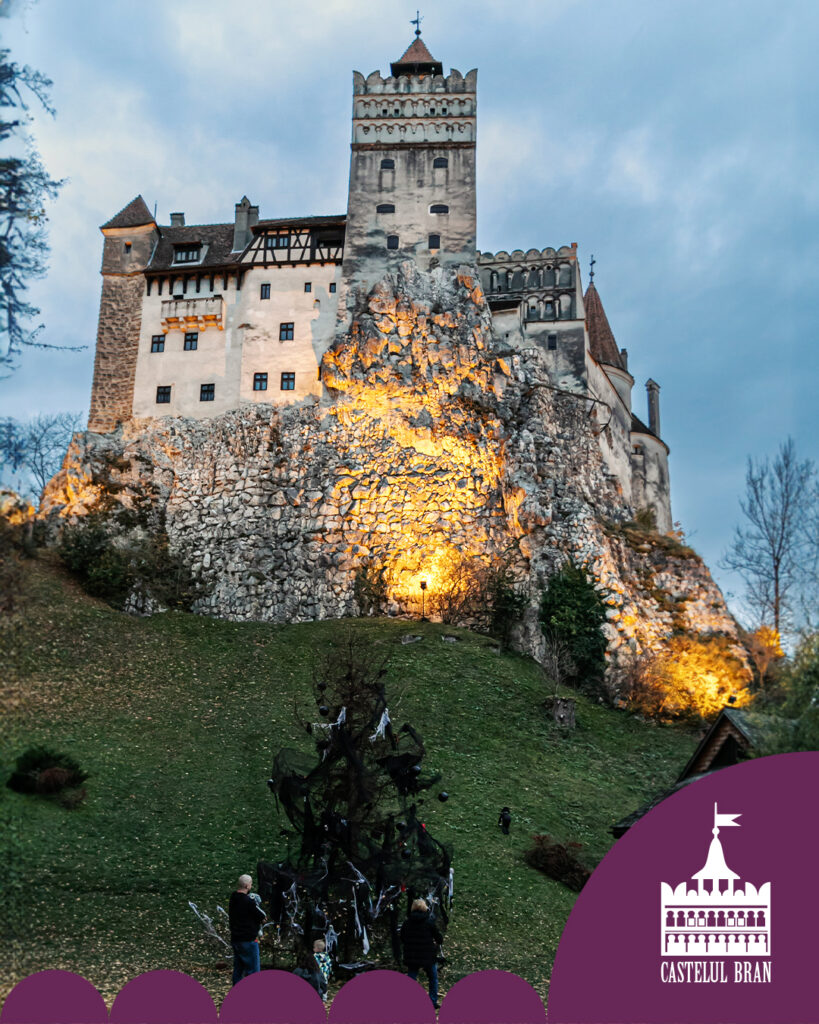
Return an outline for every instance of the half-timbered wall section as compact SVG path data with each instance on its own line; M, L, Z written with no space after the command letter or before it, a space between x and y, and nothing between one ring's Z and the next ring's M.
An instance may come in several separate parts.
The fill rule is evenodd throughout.
M135 416L173 415L200 418L216 416L245 402L288 403L321 393L318 364L334 336L344 240L344 216L244 223L249 208L246 198L237 207L235 224L196 226L177 223L159 229L163 239L146 271L132 410Z

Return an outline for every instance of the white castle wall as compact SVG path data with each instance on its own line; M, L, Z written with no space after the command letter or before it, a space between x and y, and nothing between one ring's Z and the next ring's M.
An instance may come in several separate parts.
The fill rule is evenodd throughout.
M206 314L214 309L218 296L223 307L222 328L192 323L168 330L163 325L163 314L169 311L167 290L160 296L156 286L143 298L142 319L135 377L133 413L138 417L169 415L199 419L217 416L245 402L289 403L322 392L317 370L322 355L332 342L336 319L338 293L330 293L330 283L340 283L340 266L315 264L292 267L253 268L245 272L241 289L237 289L235 276L230 278L226 290L219 274L211 291L208 278L202 281L198 295L192 288L170 307L180 316ZM184 351L184 332L189 328L198 330L197 350ZM156 405L157 387L171 385L171 404ZM256 372L268 373L268 390L253 391L253 377ZM200 402L200 384L215 384L215 399L208 402ZM281 391L281 372L295 372L295 390ZM294 339L280 341L280 323L294 323ZM165 333L164 352L151 352L152 336ZM262 300L261 284L270 284L270 299ZM304 284L310 281L312 291L305 293Z

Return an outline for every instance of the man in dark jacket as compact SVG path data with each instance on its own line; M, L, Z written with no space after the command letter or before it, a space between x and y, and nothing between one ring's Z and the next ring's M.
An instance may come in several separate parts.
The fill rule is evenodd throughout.
M426 902L422 899L417 899L412 902L410 913L400 930L400 937L403 949L403 956L410 978L417 980L419 971L422 967L427 975L429 985L429 994L435 1008L438 1009L438 988L437 957L443 938L435 924Z
M250 875L244 874L239 877L236 890L231 895L229 905L229 916L231 939L234 954L233 981L234 985L247 975L260 971L260 953L257 939L260 927L266 915L254 898L250 894L252 879Z

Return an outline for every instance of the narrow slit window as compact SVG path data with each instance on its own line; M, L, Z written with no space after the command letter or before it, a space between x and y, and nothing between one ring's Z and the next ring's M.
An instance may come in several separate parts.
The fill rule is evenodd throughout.
M553 351L557 349L557 333L550 333L548 336L548 340L547 344L548 346L548 350Z
M312 283L310 282L305 282L304 285L304 292L307 293L311 293L312 291Z
M332 295L332 293L336 293L337 287L337 286L335 282L331 282L329 286L329 291Z

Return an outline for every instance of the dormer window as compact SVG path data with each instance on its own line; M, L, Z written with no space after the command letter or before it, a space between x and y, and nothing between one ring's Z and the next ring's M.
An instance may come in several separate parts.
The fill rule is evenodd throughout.
M265 247L274 249L279 248L289 248L290 244L290 233L279 233L277 234L269 234L265 236Z
M176 245L174 249L174 263L194 263L200 261L202 248L200 243L190 243L192 244Z

